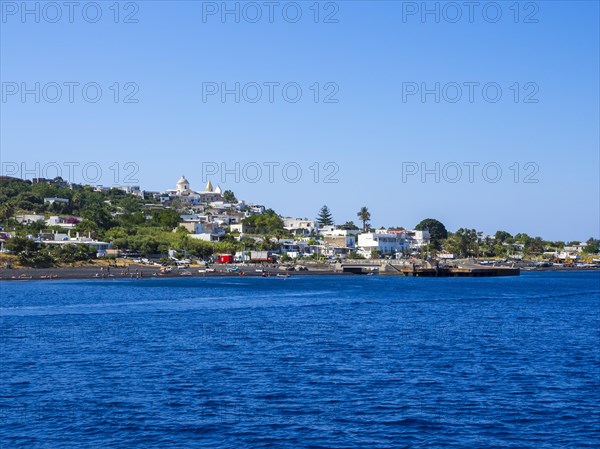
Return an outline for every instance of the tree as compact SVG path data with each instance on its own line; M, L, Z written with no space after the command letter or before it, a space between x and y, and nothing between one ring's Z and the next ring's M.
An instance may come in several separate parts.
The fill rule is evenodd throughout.
M320 210L318 215L317 218L317 222L319 226L320 227L333 225L334 223L333 217L330 210L325 204Z
M231 203L237 203L237 200L233 191L229 190L225 190L223 193L223 197L226 202Z
M345 230L357 230L361 229L357 226L355 224L353 221L348 221L342 225L339 226L340 229Z
M271 209L267 209L263 214L253 215L242 220L242 223L250 228L250 233L263 234L272 234L283 231L283 221L279 215Z
M82 212L81 215L84 219L88 220L96 225L98 229L106 230L114 226L115 222L113 218L108 210L105 206L96 205L87 206Z
M524 244L525 244L530 240L532 239L528 234L524 233L519 233L514 236L514 240L519 243Z
M600 247L600 240L591 237L586 241L587 245L584 249L583 247L583 252L587 254L593 254L598 252Z
M544 252L545 246L543 239L540 237L531 238L526 241L524 248L526 254L534 255L538 255Z
M12 217L15 211L15 210L12 204L3 202L0 206L0 217L4 220L6 220Z
M462 257L475 255L479 252L478 235L477 231L474 229L461 228L454 233L450 235L444 244L445 249L450 252L457 254Z
M127 227L132 227L142 225L146 223L146 216L142 211L138 211L134 213L125 213L119 216L118 220L121 225Z
M98 227L95 222L88 219L84 219L75 226L75 231L76 231L83 235L90 235L95 238L98 237Z
M511 234L505 231L500 231L500 230L495 233L494 238L496 244L501 244L512 238Z
M436 245L442 240L448 238L448 233L443 223L435 219L429 218L423 220L415 226L415 230L428 230L430 235L431 241Z
M23 237L14 237L5 242L5 248L18 256L19 262L22 266L37 267L47 267L53 265L53 259L48 250L41 245L30 239Z
M347 258L350 259L365 259L365 257L364 256L360 254L355 251L350 251L348 254Z
M13 238L7 239L4 245L5 249L9 250L15 254L26 252L32 253L38 251L39 245L34 241L28 238L17 236Z
M369 227L368 224L371 218L370 212L369 212L367 207L363 206L359 211L357 214L358 218L362 221L363 225L363 232L367 232Z
M171 230L177 227L177 226L181 220L179 213L173 209L163 209L161 210L153 211L152 216L152 224L159 226L166 230Z

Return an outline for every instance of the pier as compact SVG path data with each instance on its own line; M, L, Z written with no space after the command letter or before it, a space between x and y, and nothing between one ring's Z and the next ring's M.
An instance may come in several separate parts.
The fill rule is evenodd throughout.
M336 265L336 271L345 273L362 274L375 274L395 276L436 277L487 277L510 276L520 276L520 268L500 267L489 267L476 265L462 266L442 266L404 265L398 266L388 261L380 263L344 263Z
M520 276L520 269L518 268L490 267L492 268L482 267L451 267L437 268L415 267L404 267L399 271L398 275L404 276L427 277L486 277L509 276ZM385 272L384 274L392 274L394 273Z

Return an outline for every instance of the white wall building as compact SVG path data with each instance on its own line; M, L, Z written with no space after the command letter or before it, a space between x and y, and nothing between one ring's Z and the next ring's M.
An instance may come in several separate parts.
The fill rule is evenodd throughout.
M175 189L167 190L166 192L170 199L178 198L183 201L192 205L198 205L204 203L208 203L216 201L222 201L222 191L219 185L214 189L209 179L206 185L204 192L198 192L191 190L189 181L183 175L177 183Z
M390 233L385 230L378 230L373 233L362 233L358 235L358 241L359 253L366 257L371 257L374 251L378 251L380 255L393 255L401 251L406 248L406 242L402 237L394 233Z
M17 222L21 224L28 224L40 221L44 221L45 219L44 215L32 214L23 214L21 215L17 215L14 217Z
M248 227L242 223L236 223L230 225L230 232L238 232L241 234L242 234L248 231Z
M73 238L68 234L55 233L50 235L45 235L39 239L34 239L49 245L55 245L59 246L85 244L96 250L97 257L103 257L107 255L107 250L112 247L111 243L96 240L89 237L81 237L77 232L77 236Z
M347 230L336 229L330 230L328 228L325 232L321 231L325 245L331 246L339 248L348 248L353 249L356 245L356 232Z
M67 229L73 229L77 224L83 220L81 217L69 216L51 216L46 222L46 226L56 226L61 227Z
M48 198L44 198L44 203L47 203L51 205L55 203L59 203L67 205L69 204L69 200L65 198L49 197Z
M303 219L297 218L288 217L283 217L283 228L292 232L297 235L301 235L308 236L313 232L317 230L316 224L314 220Z
M421 230L423 231L415 230L409 230L404 232L404 237L409 246L413 250L417 250L426 246L430 244L430 234L428 230Z

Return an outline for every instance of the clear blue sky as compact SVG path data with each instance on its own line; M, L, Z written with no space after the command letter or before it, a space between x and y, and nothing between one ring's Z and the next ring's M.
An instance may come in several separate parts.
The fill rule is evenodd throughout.
M460 21L451 23L457 11L440 2L440 20L412 11L422 2L362 1L321 2L319 19L315 24L313 1L301 2L302 19L292 24L296 10L288 5L286 21L281 12L286 2L278 2L270 24L268 7L260 1L262 19L250 24L257 11L240 3L240 22L234 16L206 15L222 2L136 2L137 9L122 1L118 23L114 23L113 1L101 2L102 18L91 24L97 11L76 9L70 24L68 6L61 6L62 19L50 24L57 12L41 3L39 24L33 14L21 17L21 2L2 2L1 44L2 112L1 155L5 174L10 162L36 164L79 162L73 181L81 181L81 165L94 161L104 172L97 184L113 184L112 163L137 162L139 184L150 191L172 188L183 173L197 190L203 188L203 162L239 164L277 162L274 182L270 184L266 166L258 183L248 182L255 174L250 167L237 183L231 174L225 183L216 174L211 181L235 192L238 197L270 206L285 216L314 217L323 203L329 206L338 222L357 220L356 212L363 204L371 210L373 226L412 226L425 217L439 218L451 231L467 225L490 234L499 229L564 240L584 239L599 235L599 2L521 2L517 24L513 2L500 2L502 17L492 24L497 11L490 7L483 15L481 2L470 21L468 7L462 6ZM297 104L285 101L278 86L271 104L264 86L262 99L256 103L212 94L203 101L203 82L228 83L298 83L304 92ZM414 175L403 180L403 163L458 164L465 168L457 183ZM96 104L83 100L80 86L74 88L74 103L68 102L68 88L63 86L61 101L50 103L56 92L50 83L99 83L103 95ZM437 104L432 93L422 102L419 94L402 98L408 82L433 89L437 81L443 96ZM304 170L298 183L285 182L280 168L292 161ZM496 184L483 180L482 165L495 162L504 171ZM502 98L496 103L484 100L481 86L493 82L502 88ZM37 104L33 95L10 94L14 86L32 88L39 81L41 100ZM123 103L126 82L136 83L138 103ZM338 165L337 183L323 183L328 161ZM523 183L527 163L538 164L537 183ZM338 85L337 103L323 103L323 96L333 91L328 82ZM455 91L450 83L463 84L463 99L451 104ZM479 163L471 184L464 162ZM316 162L321 165L320 182L315 183L310 168ZM471 103L464 82L478 83ZM110 86L119 81L121 96L116 104ZM320 82L320 101L315 103L311 86ZM514 162L520 165L519 182L514 181ZM129 13L138 23L122 23ZM253 85L248 85L247 98L255 96ZM515 83L519 83L519 100L515 103ZM457 175L448 165L447 179ZM338 23L323 23L329 14Z

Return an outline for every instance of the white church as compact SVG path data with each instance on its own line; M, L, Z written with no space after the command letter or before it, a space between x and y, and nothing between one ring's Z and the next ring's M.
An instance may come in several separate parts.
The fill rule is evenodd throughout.
M176 184L176 188L165 192L172 198L178 198L193 205L195 205L223 200L222 194L222 190L220 186L214 187L209 179L203 192L198 192L191 190L189 182L183 175Z

